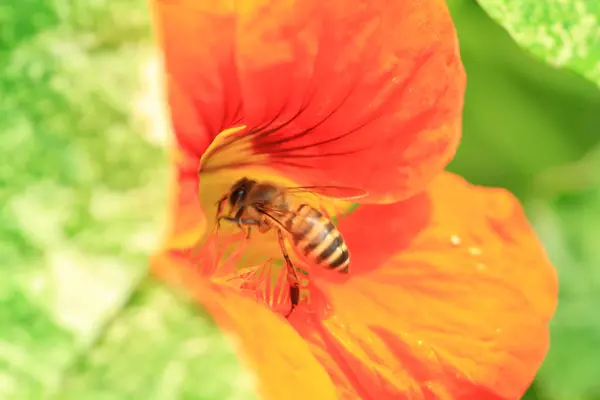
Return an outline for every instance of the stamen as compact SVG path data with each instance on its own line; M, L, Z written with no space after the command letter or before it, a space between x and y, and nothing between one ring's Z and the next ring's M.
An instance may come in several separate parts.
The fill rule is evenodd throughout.
M288 285L285 269L274 265L272 261L268 261L259 268L255 270L255 272L240 289L250 296L262 302L273 311L283 315L287 314L291 306L291 301L289 295L289 283Z
M273 311L282 315L288 315L291 307L290 290L290 285L288 281L287 268L270 260L264 263L247 267L240 267L240 260L249 243L244 232L240 232L236 234L218 234L215 230L202 244L188 250L180 255L186 258L193 265L197 267L196 272L213 283L233 289L262 303ZM301 298L297 309L301 308L303 312L316 313L327 315L329 306L324 295L320 291L302 271L310 271L311 267L305 265L302 257L296 253L294 264L300 279ZM315 277L321 277L327 275L327 271L317 271ZM319 204L320 208L327 214L324 204Z
M204 243L181 254L197 267L200 274L216 284L226 286L238 290L243 294L262 302L273 311L284 315L288 313L291 305L289 294L289 286L284 268L277 266L270 260L263 264L238 269L240 259L247 246L244 231L234 235L224 235L211 234Z
M178 250L173 252L184 258L196 267L198 272L204 277L211 278L217 275L222 276L232 273L237 263L247 244L245 240L240 240L244 235L243 231L240 234L220 237L212 233L204 243L198 242L195 246L185 250ZM225 257L225 252L233 245L237 246L233 253Z

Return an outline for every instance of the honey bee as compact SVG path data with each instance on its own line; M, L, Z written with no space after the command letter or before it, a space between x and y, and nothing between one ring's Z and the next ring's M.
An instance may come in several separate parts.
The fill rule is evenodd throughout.
M314 207L303 202L295 204L291 201L294 193L305 192L348 200L364 197L367 193L360 189L331 186L285 187L269 182L261 182L243 177L239 180L218 200L216 220L218 229L222 220L234 223L246 233L246 238L250 237L252 227L256 227L260 233L265 233L272 229L276 230L280 248L286 264L287 277L290 288L291 309L285 318L290 316L299 301L300 290L299 279L285 246L286 239L293 245L298 254L302 255L313 264L345 274L349 273L350 257L349 250L342 236L328 216ZM224 203L229 200L229 214L223 215Z

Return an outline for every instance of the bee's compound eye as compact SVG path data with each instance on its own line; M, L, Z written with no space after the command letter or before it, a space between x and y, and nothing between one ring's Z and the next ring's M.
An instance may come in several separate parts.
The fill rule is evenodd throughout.
M229 197L229 202L231 206L234 206L237 201L238 197L237 191L232 191Z
M230 195L229 199L231 206L233 206L237 203L243 201L246 195L246 191L245 187L241 187L236 190L232 191L231 195Z

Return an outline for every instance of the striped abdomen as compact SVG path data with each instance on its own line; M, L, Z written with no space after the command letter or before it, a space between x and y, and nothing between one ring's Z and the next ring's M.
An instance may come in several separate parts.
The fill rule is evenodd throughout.
M348 272L350 260L348 249L340 233L329 219L324 216L321 212L306 204L302 204L294 211L290 213L282 222L286 228L296 249L310 261L315 264L344 273Z

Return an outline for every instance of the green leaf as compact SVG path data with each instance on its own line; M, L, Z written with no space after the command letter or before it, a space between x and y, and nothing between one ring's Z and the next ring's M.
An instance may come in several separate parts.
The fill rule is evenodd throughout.
M581 74L600 86L600 3L596 0L478 0L482 6L497 22L501 24L520 45L555 66L569 68Z
M137 399L157 400L202 399L225 399L238 400L253 399L254 382L250 375L242 370L235 355L212 319L169 291L151 282L146 282L122 311L96 346L75 364L65 380L60 396L61 400L100 399L122 400Z
M20 43L41 31L57 25L59 22L57 11L51 2L42 2L38 0L22 0L18 2L4 2L0 3L0 62L6 53L13 49ZM5 65L1 62L0 65Z
M151 399L198 399L247 398L252 386L212 320L155 284L145 283L148 254L155 250L166 218L167 151L146 133L153 127L141 113L140 103L147 98L144 70L154 55L147 4L142 0L79 2L68 0L25 0L0 4L0 133L0 303L0 399Z
M6 280L6 276L2 276L2 284L0 288L0 397L4 399L42 398L49 392L57 387L60 377L57 371L66 368L76 349L74 334L61 326L47 313L31 300L12 282Z

